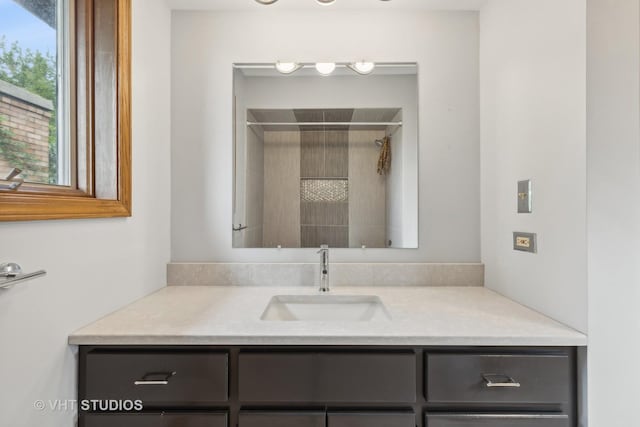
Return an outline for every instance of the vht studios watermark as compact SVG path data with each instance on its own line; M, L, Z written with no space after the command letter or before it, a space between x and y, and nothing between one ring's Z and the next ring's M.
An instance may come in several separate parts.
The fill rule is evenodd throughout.
M144 408L142 400L106 400L88 399L79 401L70 399L62 400L36 400L33 405L36 410L43 411L55 411L59 412L80 410L85 411L120 412L131 412L142 411Z

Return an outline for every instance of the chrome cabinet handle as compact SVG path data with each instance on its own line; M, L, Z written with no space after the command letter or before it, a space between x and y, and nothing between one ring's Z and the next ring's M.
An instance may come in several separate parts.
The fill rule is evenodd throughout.
M143 376L141 380L134 381L134 385L138 386L139 385L169 385L169 379L175 375L176 375L176 372L172 372L170 373L149 373ZM153 379L154 376L157 379Z
M506 375L496 374L483 374L482 377L485 382L486 387L490 388L495 387L506 387L517 388L522 387L520 383L515 381L512 377Z

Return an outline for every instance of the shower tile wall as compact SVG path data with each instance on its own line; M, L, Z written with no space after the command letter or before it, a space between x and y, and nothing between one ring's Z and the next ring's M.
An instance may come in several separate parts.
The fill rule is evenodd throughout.
M289 110L287 121L308 122L319 122L317 126L306 126L295 130L273 127L264 131L264 178L262 186L264 195L262 241L253 247L318 247L322 244L327 244L331 247L385 247L387 214L386 201L388 194L385 178L379 176L376 171L379 150L374 141L385 136L385 130L351 130L346 126L324 127L320 122L349 122L353 119L353 110ZM303 197L303 191L307 191L313 197ZM265 121L273 121L273 117L261 117Z
M303 178L348 178L348 132L346 128L323 131L324 130L301 130L301 156L300 161Z
M348 179L349 173L349 135L347 127L323 130L306 129L300 132L301 136L301 154L300 158L301 170L303 174L302 179L316 178L323 179ZM311 201L300 201L301 222L301 247L318 247L323 244L327 244L331 247L347 247L349 239L349 201Z
M300 247L300 155L300 131L264 131L264 208L263 247Z

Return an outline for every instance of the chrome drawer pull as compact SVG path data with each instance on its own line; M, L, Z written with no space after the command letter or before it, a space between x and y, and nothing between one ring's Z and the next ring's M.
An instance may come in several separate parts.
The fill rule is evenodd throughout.
M483 374L482 377L484 379L486 387L492 388L493 387L505 387L518 388L522 385L520 383L515 381L513 378L506 375L494 374Z
M134 381L134 385L168 385L170 378L177 374L175 371L170 373L149 373L143 376L141 380ZM161 379L151 379L153 377L159 378Z

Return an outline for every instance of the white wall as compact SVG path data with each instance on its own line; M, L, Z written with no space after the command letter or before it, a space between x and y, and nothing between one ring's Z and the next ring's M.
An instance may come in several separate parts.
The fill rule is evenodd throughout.
M11 261L19 262L26 270L47 269L48 275L42 279L18 285L9 291L0 291L0 425L15 427L51 426L69 427L74 425L75 411L37 411L34 407L34 400L76 399L76 351L67 345L67 336L78 328L166 284L164 265L169 257L169 198L170 144L169 73L170 14L164 3L156 0L133 0L133 217L128 219L112 219L10 223L0 223L0 262Z
M172 58L173 138L172 151L173 185L172 200L172 260L177 261L308 261L317 259L313 250L231 249L232 151L232 62L272 62L278 59L306 62L333 60L338 62L364 58L380 62L419 62L420 201L419 250L367 249L365 254L360 250L334 250L332 256L335 261L390 261L477 262L480 257L479 223L478 60L478 18L476 12L444 12L317 9L311 11L261 8L257 11L237 12L173 12Z
M638 385L640 381L640 265L640 166L640 5L638 0L587 0L587 120L587 179L589 326L588 368L589 372L589 423L595 427L625 427L638 424Z
M246 183L245 194L245 220L241 223L248 228L240 234L244 237L244 247L262 247L263 241L263 232L265 192L265 132L261 129L252 129L247 131L246 145L246 158L244 171ZM236 234L240 233L234 233L234 239Z
M583 0L490 0L480 12L481 165L481 226L482 260L486 265L486 286L582 331L587 329L586 225L585 210L586 203L585 68L585 4ZM517 214L517 180L531 179L533 187L533 214ZM512 245L512 231L538 232L538 254L513 251Z
M406 126L417 128L417 111L418 103L416 75L388 75L350 76L340 75L331 77L293 76L280 77L244 77L244 105L250 109L311 109L352 108L356 109L365 108L401 108L407 111L407 119Z
M405 156L411 158L411 153L405 153L403 149L403 144L393 144L393 141L403 141L404 136L402 126L395 129L391 129L386 132L392 136L392 151L390 171L386 178L386 234L387 240L386 245L391 240L391 247L399 248L405 245L403 225L403 220L405 205L403 174L397 172L404 169ZM400 111L392 121L398 121L402 120L402 112Z
M232 175L233 185L236 190L233 196L233 227L247 227L242 231L233 233L233 247L262 247L263 223L264 188L264 132L261 128L247 129L246 122L255 119L247 112L246 103L246 79L242 72L234 70L234 91L235 113L234 140L238 142L235 145L233 166L242 173Z
M234 101L236 106L234 119L236 124L234 128L234 139L238 141L233 152L234 157L232 164L243 170L247 170L247 151L248 149L246 127L240 124L247 120L246 106L244 105L245 93L245 77L237 69L234 73L234 92L235 96ZM246 207L247 195L247 178L246 174L238 174L233 176L233 184L236 189L233 200L233 220L234 227L238 227L240 224L245 225L247 221L247 211ZM246 233L233 233L233 242L234 246L245 246L247 238Z

